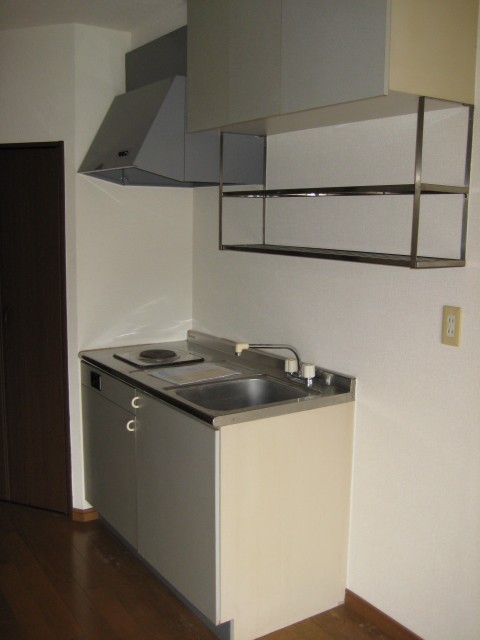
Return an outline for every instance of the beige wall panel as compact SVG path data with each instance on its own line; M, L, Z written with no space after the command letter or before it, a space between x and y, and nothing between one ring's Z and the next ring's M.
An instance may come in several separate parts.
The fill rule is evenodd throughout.
M392 0L390 76L389 86L391 90L473 103L474 97L476 45L478 6L478 0Z

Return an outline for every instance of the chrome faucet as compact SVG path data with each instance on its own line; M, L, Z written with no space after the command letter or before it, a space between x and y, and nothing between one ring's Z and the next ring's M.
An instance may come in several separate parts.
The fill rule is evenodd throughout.
M240 356L243 351L251 348L272 349L278 349L291 351L294 355L297 363L292 363L292 358L285 359L285 371L292 377L306 381L307 386L312 386L315 375L315 365L308 363L302 363L300 356L296 349L289 345L282 344L240 343L236 343L235 348L235 355Z

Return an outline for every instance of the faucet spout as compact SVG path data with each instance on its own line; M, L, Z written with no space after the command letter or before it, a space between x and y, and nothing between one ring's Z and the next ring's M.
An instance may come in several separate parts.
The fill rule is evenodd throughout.
M302 364L301 359L299 354L293 346L282 344L258 343L236 343L235 348L235 352L237 356L240 356L243 351L250 348L273 349L287 350L293 353L296 359L296 374L299 375L301 374Z
M243 351L249 349L250 346L249 343L236 343L235 348L235 352L236 356L240 356Z

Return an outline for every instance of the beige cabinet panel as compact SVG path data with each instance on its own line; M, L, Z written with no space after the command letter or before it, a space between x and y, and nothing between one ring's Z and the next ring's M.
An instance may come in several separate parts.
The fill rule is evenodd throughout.
M221 480L220 505L220 551L221 621L234 620L235 640L250 640L335 606L343 600L346 576L353 433L353 402L304 412L222 427L220 440Z
M474 97L478 13L478 0L391 0L391 44L389 88L393 91L404 92L474 104Z

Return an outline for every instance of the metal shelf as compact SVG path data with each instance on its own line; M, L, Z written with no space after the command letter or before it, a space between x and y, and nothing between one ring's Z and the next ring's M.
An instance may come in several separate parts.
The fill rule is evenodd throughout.
M413 183L409 184L379 185L366 186L320 187L294 189L278 189L230 191L223 191L223 198L275 198L298 197L322 197L345 196L373 196L396 195L415 195L416 184ZM469 189L466 187L425 183L420 183L418 186L422 194L468 194Z
M407 184L353 186L322 187L283 189L267 189L264 176L264 188L241 190L224 191L222 181L219 186L219 249L224 250L283 255L388 265L407 267L415 269L430 268L460 267L465 266L466 237L473 124L473 106L463 105L469 109L465 165L465 177L464 186L459 186L427 183L421 182L424 128L425 105L426 97L419 97L418 102L415 159L415 182ZM413 201L410 254L392 254L377 252L343 250L323 248L268 244L266 240L266 200L273 198L343 197L366 196L388 196L391 195L413 195ZM420 217L420 197L429 195L464 195L459 255L458 259L436 256L418 256ZM262 242L257 244L223 244L223 198L254 198L263 199L263 223Z
M417 256L413 265L410 255L378 253L373 252L353 251L294 246L262 244L246 244L244 245L223 245L223 249L232 251L281 255L314 258L387 265L414 268L421 268L460 267L465 266L465 260L457 259L423 256Z

